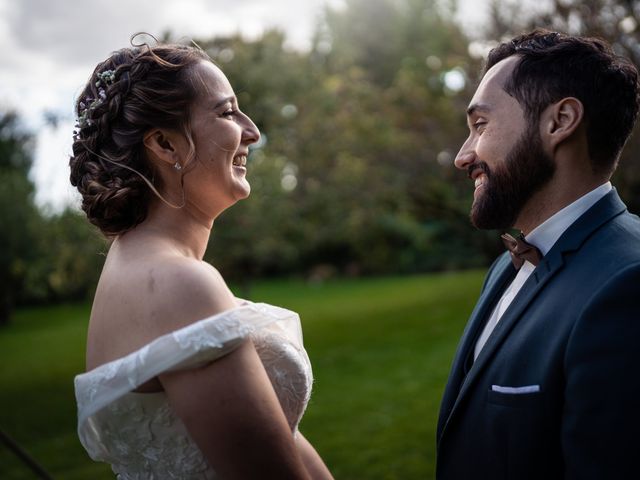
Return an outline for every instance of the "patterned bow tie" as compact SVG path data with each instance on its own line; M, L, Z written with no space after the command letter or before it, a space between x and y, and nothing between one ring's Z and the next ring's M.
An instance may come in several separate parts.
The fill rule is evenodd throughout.
M522 233L514 237L509 234L503 234L501 237L505 246L509 251L511 255L511 259L513 264L516 269L520 269L525 260L528 261L536 267L542 257L540 250L536 247L526 242Z

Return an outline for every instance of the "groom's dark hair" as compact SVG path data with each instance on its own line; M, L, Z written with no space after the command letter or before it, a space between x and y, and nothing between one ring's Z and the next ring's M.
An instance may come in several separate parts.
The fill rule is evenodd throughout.
M630 61L615 54L607 43L597 38L576 37L539 29L501 44L489 53L484 73L501 60L514 55L522 57L503 86L504 90L515 98L523 108L530 126L537 126L542 112L548 105L567 97L577 98L583 105L588 147L592 168L595 173L612 173L616 168L620 153L635 124L640 102L638 71Z

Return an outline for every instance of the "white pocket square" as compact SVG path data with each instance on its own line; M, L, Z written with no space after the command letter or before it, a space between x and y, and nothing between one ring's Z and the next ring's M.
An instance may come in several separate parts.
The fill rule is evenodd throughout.
M497 392L505 394L522 394L540 392L540 385L531 385L515 387L509 386L492 385L490 390Z

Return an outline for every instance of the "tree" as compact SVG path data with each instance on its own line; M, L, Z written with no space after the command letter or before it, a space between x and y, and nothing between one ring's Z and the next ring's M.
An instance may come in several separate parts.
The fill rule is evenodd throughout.
M83 213L71 208L68 208L61 213L44 219L47 239L46 245L42 245L41 254L34 264L42 274L39 279L40 284L46 288L46 301L84 300L93 296L108 249L108 243L96 227L90 224ZM34 300L33 295L30 300Z
M41 218L34 202L34 187L28 176L32 161L32 136L21 129L17 115L13 112L2 112L0 116L0 224L2 228L0 232L0 305L0 325L7 323L14 305L23 293L24 286L32 280L35 272L29 267L37 257L38 233L41 226Z
M241 107L256 121L265 143L251 154L249 168L252 196L217 221L208 258L229 277L244 279L266 274L303 273L314 277L314 272L369 273L412 272L483 264L495 253L493 243L471 229L467 217L471 190L463 174L453 173L452 156L466 136L465 110L468 96L463 89L469 71L475 71L478 63L467 54L467 38L435 0L347 0L345 9L328 9L315 34L310 53L286 50L281 32L268 32L260 39L248 42L237 36L199 42L219 64L237 89ZM445 80L452 75L459 79L453 89Z

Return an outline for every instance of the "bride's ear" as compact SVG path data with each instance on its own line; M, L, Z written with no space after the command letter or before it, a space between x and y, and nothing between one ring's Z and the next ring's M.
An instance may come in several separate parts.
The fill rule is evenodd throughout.
M148 157L153 163L161 165L172 166L182 163L184 156L184 141L178 133L170 130L155 128L145 133L143 140L143 144Z

